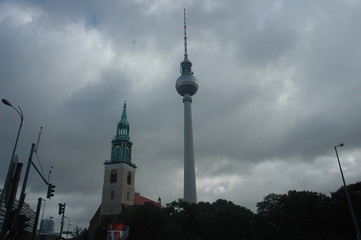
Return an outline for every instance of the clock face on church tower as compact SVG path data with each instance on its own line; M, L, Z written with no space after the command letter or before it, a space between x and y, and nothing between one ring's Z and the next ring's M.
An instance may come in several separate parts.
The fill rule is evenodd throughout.
M120 148L120 146L118 145L115 147L118 151Z

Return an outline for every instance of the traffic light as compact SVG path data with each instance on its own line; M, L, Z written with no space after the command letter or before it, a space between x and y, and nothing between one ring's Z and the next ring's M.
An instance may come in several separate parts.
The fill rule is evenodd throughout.
M20 233L24 232L26 228L30 227L30 222L28 222L32 219L23 214L21 214L20 216L19 214L17 228L17 232Z
M54 196L55 188L56 186L49 183L48 186L47 194L47 198L49 199Z
M58 214L60 215L65 213L65 203L61 204L62 203L57 204L59 205L59 209Z

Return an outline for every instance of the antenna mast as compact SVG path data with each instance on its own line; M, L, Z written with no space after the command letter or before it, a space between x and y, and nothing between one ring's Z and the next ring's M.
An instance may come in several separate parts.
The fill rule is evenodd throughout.
M186 59L188 59L187 46L187 41L186 26L186 10L184 7L184 46L185 50L184 57Z

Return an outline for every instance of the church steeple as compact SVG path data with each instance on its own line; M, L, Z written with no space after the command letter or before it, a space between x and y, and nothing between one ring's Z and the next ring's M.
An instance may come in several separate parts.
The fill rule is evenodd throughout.
M129 124L127 119L126 108L126 101L123 106L123 110L120 121L119 121L117 125L117 129L115 139L122 139L129 140Z
M116 135L112 141L112 146L111 157L110 161L106 161L105 164L125 163L133 167L136 167L134 163L131 162L131 156L132 144L134 144L130 141L129 132L129 124L127 118L126 107L127 109L126 101L123 106L123 109L121 117L117 125L116 131Z
M110 160L104 162L104 180L102 198L102 202L100 210L100 223L102 224L116 222L120 213L121 213L124 205L130 206L134 204L135 178L136 165L131 161L132 147L133 143L130 141L129 132L129 125L126 111L127 105L124 103L121 117L116 126L116 133L111 142L111 153Z

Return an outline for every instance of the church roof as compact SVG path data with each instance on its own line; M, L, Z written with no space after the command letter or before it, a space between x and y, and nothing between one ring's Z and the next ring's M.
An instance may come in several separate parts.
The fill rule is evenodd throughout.
M160 207L161 205L157 202L147 198L140 195L140 193L135 193L134 196L134 205L144 205L146 203L153 203L155 205Z

